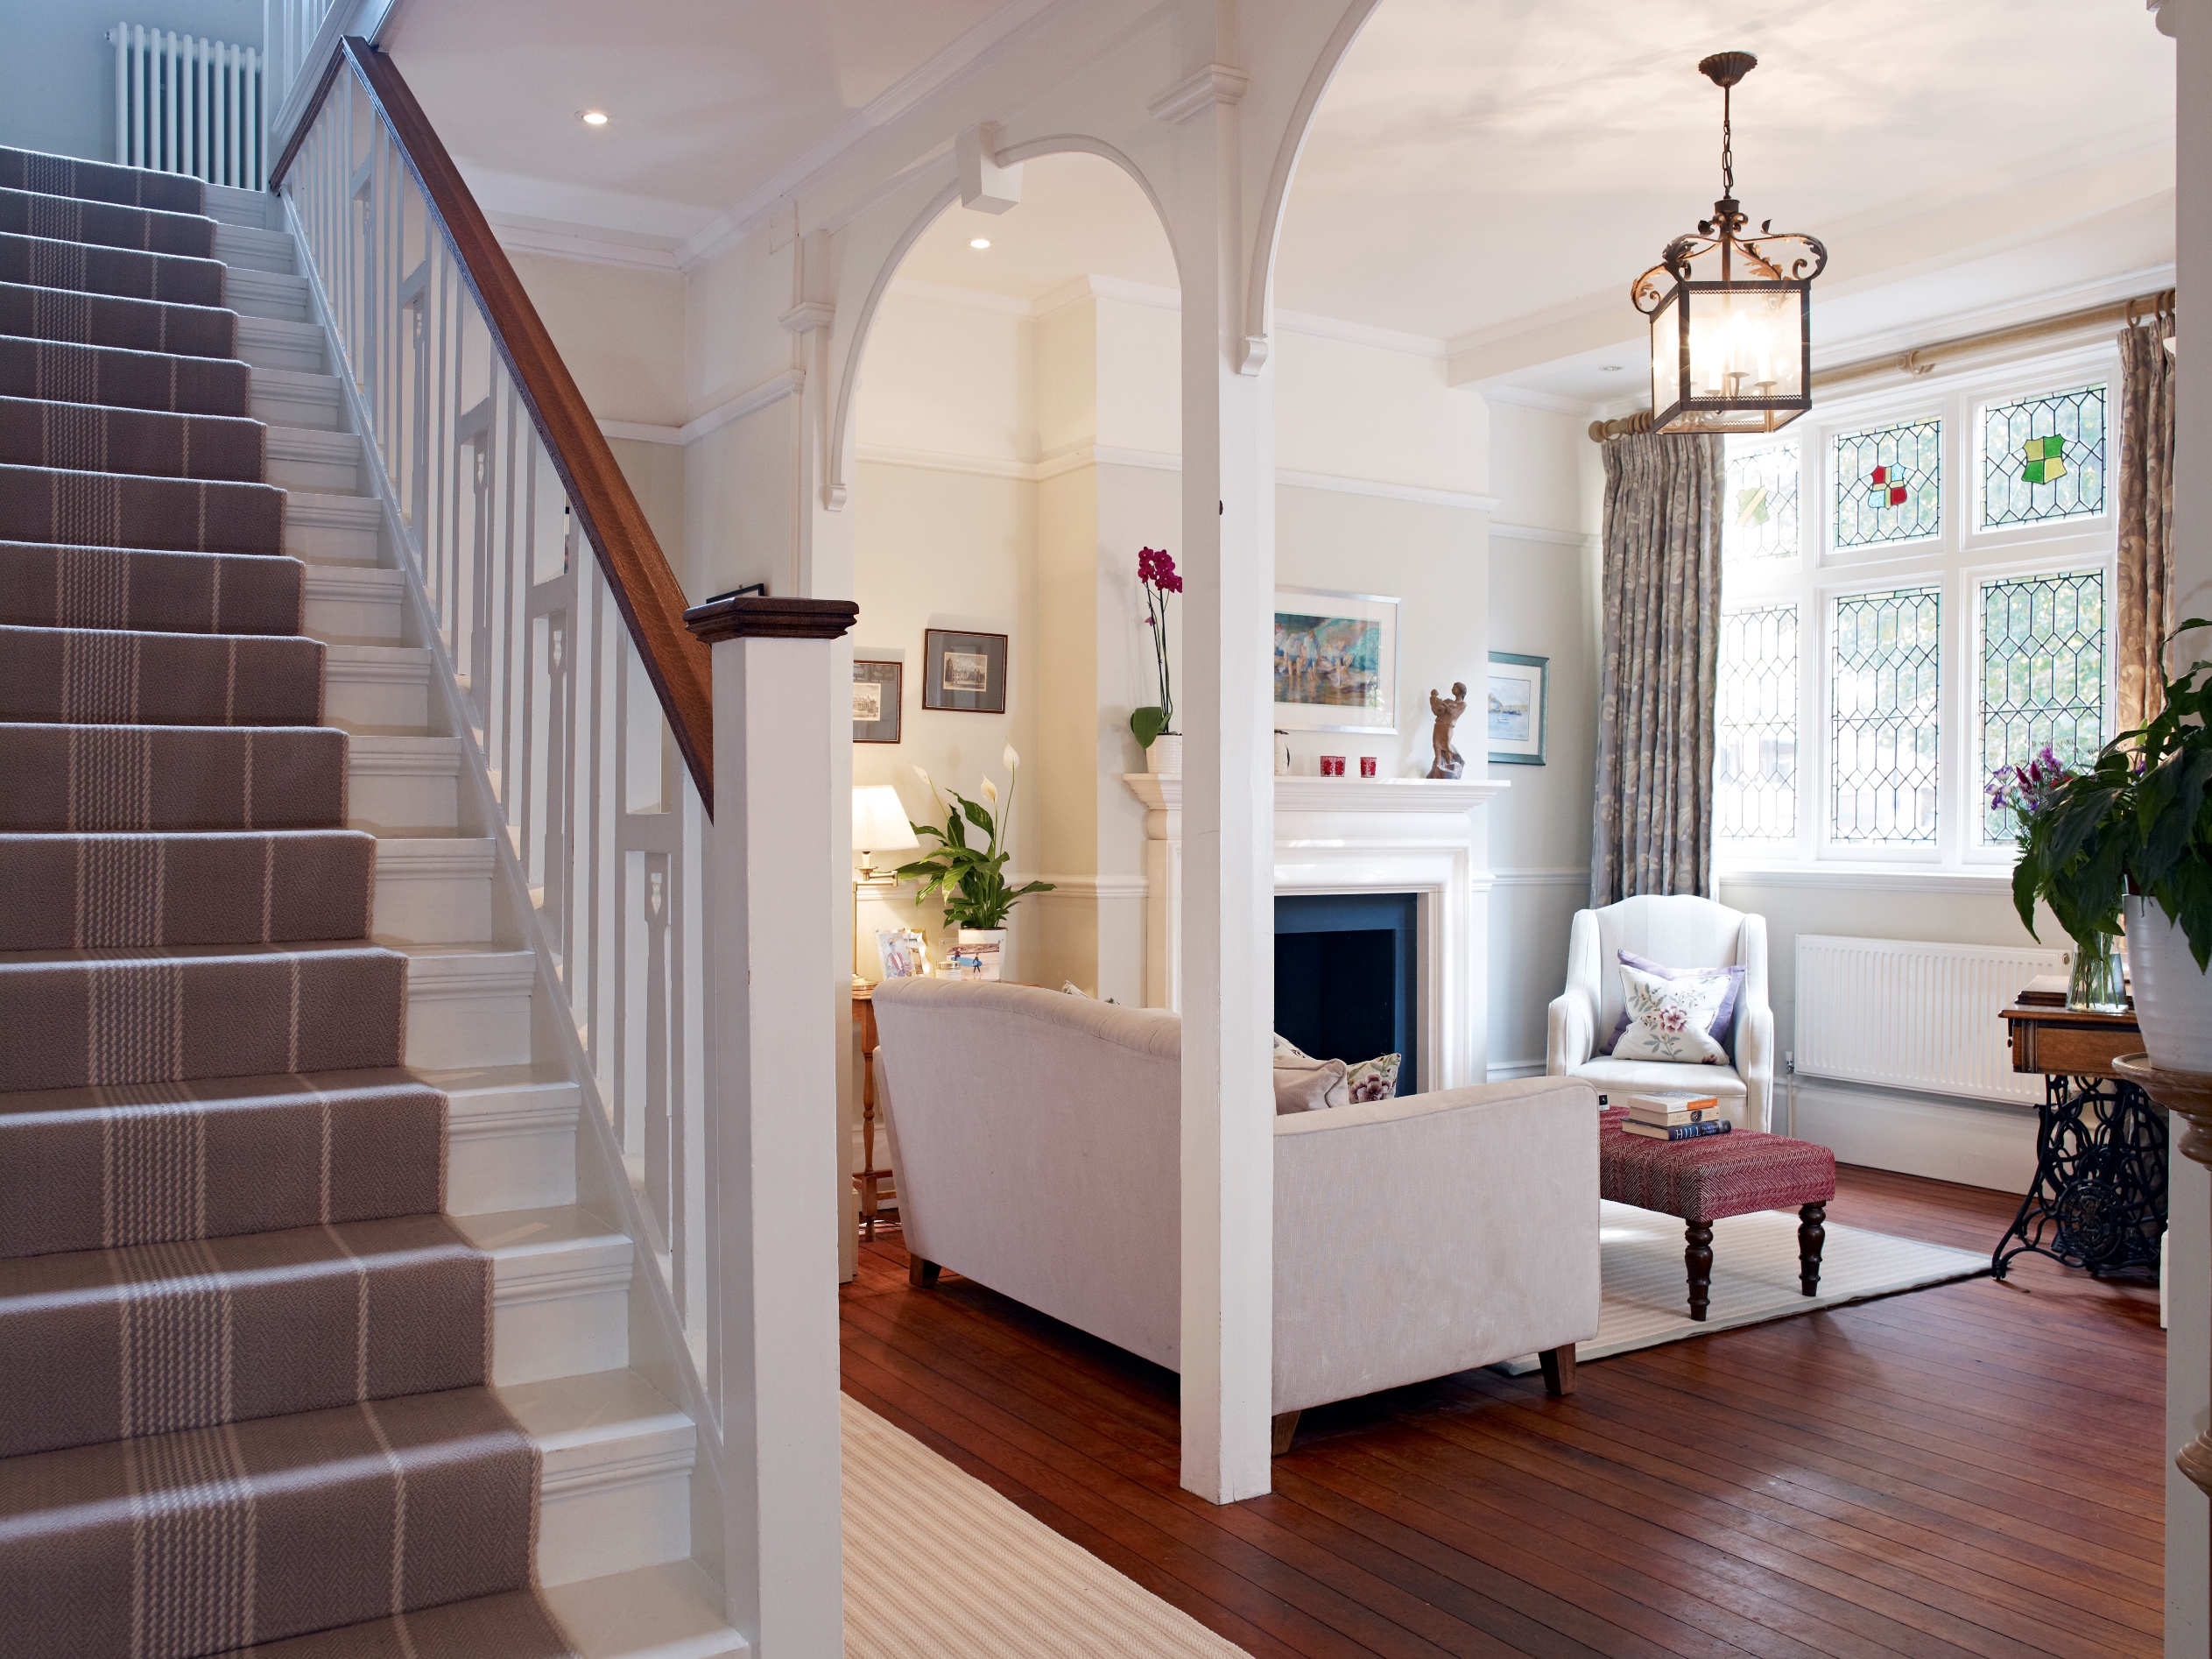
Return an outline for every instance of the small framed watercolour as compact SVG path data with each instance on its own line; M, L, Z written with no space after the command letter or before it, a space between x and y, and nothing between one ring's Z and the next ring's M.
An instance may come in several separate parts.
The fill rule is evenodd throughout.
M1273 725L1277 730L1372 733L1395 733L1398 638L1398 600L1387 597L1286 588L1276 590L1273 623Z
M894 660L856 659L853 664L853 742L897 744L901 741L903 696L903 663Z
M923 706L926 709L1004 713L1006 705L1007 635L930 629L925 634Z
M908 929L884 929L876 933L882 978L885 979L900 979L928 974L928 963L926 940L919 931Z
M1485 714L1488 759L1493 764L1545 765L1548 658L1495 651L1490 653Z

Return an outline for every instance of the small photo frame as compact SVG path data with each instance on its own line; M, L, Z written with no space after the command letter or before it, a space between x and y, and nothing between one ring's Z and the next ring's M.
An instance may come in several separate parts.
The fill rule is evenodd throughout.
M903 694L903 664L898 660L855 659L853 665L853 741L862 743L899 744L902 734Z
M926 976L929 971L926 945L922 933L911 929L881 929L876 933L882 978L887 980Z
M1547 707L1548 658L1495 651L1490 653L1484 715L1489 761L1493 764L1544 766Z
M1398 640L1398 600L1393 597L1282 587L1276 590L1273 618L1273 725L1277 730L1395 734Z
M923 703L925 709L1004 713L1006 705L1007 635L929 629L925 633Z

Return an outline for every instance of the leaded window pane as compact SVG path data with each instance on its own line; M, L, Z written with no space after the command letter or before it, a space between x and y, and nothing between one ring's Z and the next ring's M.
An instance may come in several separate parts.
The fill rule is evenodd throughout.
M2095 571L1994 580L1982 585L1982 761L1984 781L2035 759L2046 745L2069 768L2092 764L2103 742L2105 666L2104 579ZM2008 843L2018 834L2014 814L2008 808L1990 807L1984 799L1983 834L1986 843Z
M1718 673L1718 712L1715 766L1716 833L1725 839L1787 840L1797 831L1797 747L1800 667L1798 606L1788 604L1725 613L1722 619Z
M1838 597L1835 602L1831 676L1832 836L1839 844L1933 844L1937 828L1939 766L1940 588L1929 586Z
M1729 455L1727 464L1723 554L1730 561L1796 558L1800 551L1800 450L1793 441Z
M1982 414L1983 530L2102 513L2105 505L2107 387L2098 385L1987 406Z
M1835 546L1839 549L1933 537L1940 532L1941 506L1941 420L1931 419L1835 436Z

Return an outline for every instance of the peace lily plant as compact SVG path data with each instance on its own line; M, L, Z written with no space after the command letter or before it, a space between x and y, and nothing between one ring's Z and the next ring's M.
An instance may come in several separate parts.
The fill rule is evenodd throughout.
M1002 929L1015 902L1032 893L1053 890L1050 883L1033 880L1016 889L1009 886L1004 870L1011 854L1004 848L1018 767L1018 753L1009 744L1002 755L1010 779L1003 802L996 785L987 776L981 784L982 802L953 791L950 808L925 769L912 768L944 815L943 826L916 823L916 833L939 844L929 855L898 868L898 878L920 879L918 899L942 892L947 924L973 931ZM970 830L981 836L982 845L970 844Z
M2012 879L2016 907L2032 932L2039 899L2076 942L2120 931L2125 916L2139 1026L2154 1062L2170 1069L2212 1071L2212 681L2199 681L2212 663L2200 659L2165 687L2165 709L2154 719L2108 742L2089 768L2075 773L2045 752L2035 765L1997 780L1991 799L2018 812L2020 857ZM2212 627L2212 622L2192 618L2171 638Z

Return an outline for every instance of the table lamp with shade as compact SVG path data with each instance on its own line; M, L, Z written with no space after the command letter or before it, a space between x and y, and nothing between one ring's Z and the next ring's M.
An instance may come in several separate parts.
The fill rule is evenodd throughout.
M857 902L861 885L883 879L872 863L874 853L901 851L918 848L919 844L894 787L889 785L855 786L852 792L852 846L862 860L854 878L853 933L857 942ZM853 978L856 991L868 984L856 964Z

